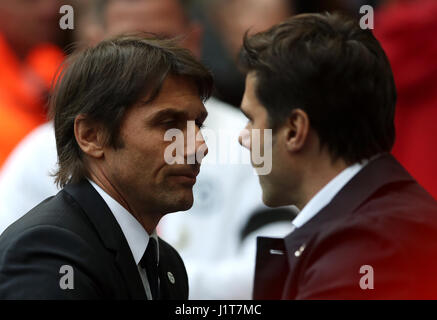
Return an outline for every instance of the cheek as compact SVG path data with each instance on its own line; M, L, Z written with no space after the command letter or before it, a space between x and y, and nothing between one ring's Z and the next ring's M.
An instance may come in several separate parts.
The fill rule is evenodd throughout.
M142 143L138 144L133 152L134 156L133 163L144 172L144 175L156 183L160 183L164 181L165 177L166 169L168 165L165 160L164 154L167 146L168 146L168 142L165 142L161 135L157 135L155 136L146 138Z
M164 140L165 130L159 128L151 127L145 128L143 123L139 119L143 117L131 115L132 121L125 126L122 130L125 134L121 135L124 143L124 147L118 151L121 151L120 160L124 162L123 174L126 178L136 181L137 185L147 186L148 185L157 185L165 183L168 165L165 160L165 150L172 143Z
M268 175L270 180L275 182L276 183L280 183L281 179L282 181L286 175L286 173L284 169L284 160L285 160L283 156L282 151L278 146L279 145L275 144L271 147L271 173Z
M111 170L122 179L126 181L131 180L133 184L135 181L139 182L145 178L149 179L156 165L153 158L157 156L153 149L144 145L131 144L131 142L125 141L124 146L113 153L111 157L108 157L108 163L112 166Z

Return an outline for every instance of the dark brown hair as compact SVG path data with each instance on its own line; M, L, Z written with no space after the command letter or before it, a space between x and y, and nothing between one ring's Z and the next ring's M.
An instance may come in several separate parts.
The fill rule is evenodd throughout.
M53 96L50 100L50 112L54 122L59 170L54 174L56 183L62 187L69 182L76 182L86 177L86 170L82 157L82 152L76 141L74 133L74 120L80 114L86 115L87 119L102 124L106 134L106 143L114 148L121 147L118 137L120 124L127 109L142 99L147 98L147 102L151 102L158 94L163 82L168 75L176 75L185 77L196 84L200 98L204 101L210 96L213 84L213 80L209 71L200 63L196 60L188 50L178 47L173 40L158 39L149 35L135 35L131 36L121 36L101 42L96 46L73 54L66 62L66 66L58 77Z
M304 14L295 16L265 32L259 33L251 37L245 36L243 48L240 53L240 62L245 72L256 72L256 95L268 112L273 129L283 124L294 108L300 108L308 114L311 126L317 133L322 146L327 146L333 158L341 158L350 164L383 152L389 152L393 145L395 136L394 125L394 115L396 100L396 91L393 77L389 62L382 48L370 30L362 30L357 21L335 14Z

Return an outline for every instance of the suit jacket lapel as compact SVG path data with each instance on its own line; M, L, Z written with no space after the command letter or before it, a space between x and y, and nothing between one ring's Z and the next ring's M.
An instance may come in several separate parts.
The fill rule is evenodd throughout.
M183 263L176 254L172 252L173 249L161 239L159 239L159 267L158 271L160 279L160 300L184 300L188 299L188 280L185 268L183 268Z
M175 284L172 284L170 281L168 272L172 272L170 271L166 271L166 268L162 266L164 264L160 264L159 271L158 269L160 281L160 290L159 299L162 300L167 300L178 299L175 295L174 288ZM170 274L174 277L173 273ZM175 278L172 279L176 280Z
M290 274L284 287L289 289L284 293L283 298L289 298L294 296L295 285L298 280L293 277L297 274L297 263L305 254L305 249L311 246L310 239L320 230L328 224L333 224L338 223L340 216L344 215L351 214L373 195L382 188L395 183L413 182L414 180L396 160L390 154L385 154L370 162L355 176L346 184L327 206L326 206L315 216L300 228L296 229L284 239L290 270Z
M287 276L289 272L289 268L286 255L284 243L284 239L269 238L263 237L257 237L257 251L255 269L255 275L253 293L253 299L255 300L280 299L284 284Z
M106 248L114 252L116 264L125 281L131 299L147 300L143 284L137 267L126 239L123 234L121 229L112 213L104 201L96 190L91 185L88 181L84 180L74 184L69 184L63 189L68 193L77 201L94 226L102 241Z

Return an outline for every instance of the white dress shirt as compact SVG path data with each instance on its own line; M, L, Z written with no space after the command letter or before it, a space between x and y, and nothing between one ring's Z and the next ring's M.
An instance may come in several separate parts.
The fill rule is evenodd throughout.
M331 202L331 201L344 186L370 161L368 160L364 160L360 163L356 163L348 167L342 171L335 177L324 186L304 207L299 213L296 218L292 222L294 228L300 228L306 223L314 217L327 205Z
M127 211L124 207L109 195L101 188L97 184L90 180L88 180L104 200L113 214L119 225L128 243L141 277L148 300L152 300L151 292L146 272L146 270L140 266L140 262L147 247L149 240L149 236L147 232L134 216ZM157 256L159 260L159 244L156 232L154 231L150 236L156 240L157 246Z

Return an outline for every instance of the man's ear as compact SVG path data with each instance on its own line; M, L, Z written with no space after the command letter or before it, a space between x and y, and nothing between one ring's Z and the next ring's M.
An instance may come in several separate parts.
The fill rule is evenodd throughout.
M102 127L91 121L87 119L84 115L81 114L75 117L74 124L74 132L76 140L79 146L84 153L93 158L99 158L103 157L104 153L103 144L104 144L103 133Z
M310 123L309 118L307 113L301 109L294 109L291 113L287 120L285 125L286 145L287 150L291 152L295 152L301 150L304 146L307 141L310 128Z

